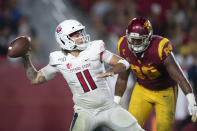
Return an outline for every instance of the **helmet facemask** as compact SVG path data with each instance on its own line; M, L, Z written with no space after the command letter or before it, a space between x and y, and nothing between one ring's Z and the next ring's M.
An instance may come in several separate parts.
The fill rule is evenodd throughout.
M73 44L74 45L73 50L85 50L87 46L89 41L90 41L90 36L86 34L85 30L83 29L84 30L77 31L73 33L72 33L67 36L68 38ZM79 32L81 35L78 37L73 38L71 37L72 35L73 34L77 32ZM79 43L78 41L81 41L78 39L82 39L82 42Z
M150 43L151 39L153 33L152 26L149 20L145 18L136 18L132 19L129 23L127 27L126 34L127 39L129 48L130 48L130 50L136 54L141 54L147 49L151 42Z
M152 32L151 32L147 35L141 35L137 33L130 33L129 35L127 31L126 34L127 40L129 44L129 48L135 53L140 53L145 51L148 47L150 43L150 39L152 38L150 38L152 34ZM132 42L132 40L135 40L140 41L141 44L134 45Z

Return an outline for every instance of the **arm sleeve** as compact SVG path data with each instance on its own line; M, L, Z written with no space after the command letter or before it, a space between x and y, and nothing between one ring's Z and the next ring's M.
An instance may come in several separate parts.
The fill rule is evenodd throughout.
M55 67L48 64L48 65L41 69L42 72L45 77L46 80L49 80L56 76L57 73L59 72Z

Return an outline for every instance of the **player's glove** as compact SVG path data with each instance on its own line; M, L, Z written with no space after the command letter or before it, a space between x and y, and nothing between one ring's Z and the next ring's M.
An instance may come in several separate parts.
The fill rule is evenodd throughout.
M192 121L195 122L196 122L197 118L197 106L194 95L193 93L190 93L186 95L186 97L189 103L188 108L190 116L191 114L192 116Z
M115 103L120 104L121 98L121 96L114 96L114 101Z

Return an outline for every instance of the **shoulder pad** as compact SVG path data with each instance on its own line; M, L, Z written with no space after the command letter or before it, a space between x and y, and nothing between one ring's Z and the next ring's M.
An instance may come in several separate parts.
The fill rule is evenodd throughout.
M166 38L164 38L160 41L158 49L158 53L161 61L162 60L163 61L170 53L173 49L171 42Z
M106 47L105 44L103 40L94 40L96 41L92 41L90 46L92 46L90 47L94 49L92 50L94 50L99 53L104 51L105 49L106 51ZM95 49L96 49L97 50L95 50Z
M50 53L49 58L49 64L51 65L55 65L60 64L65 61L66 61L66 57L64 53L61 51L57 51Z
M125 36L123 36L119 39L118 44L118 54L121 55L121 48L125 48L124 44ZM126 45L127 45L127 44L126 43Z

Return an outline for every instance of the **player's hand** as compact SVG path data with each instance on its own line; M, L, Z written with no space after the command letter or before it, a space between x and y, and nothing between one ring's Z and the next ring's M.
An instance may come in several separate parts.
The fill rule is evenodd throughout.
M31 47L29 47L28 50L22 57L26 57L30 56L31 52Z
M188 101L189 105L188 106L189 114L193 117L190 119L194 122L196 122L197 120L197 105L195 99L195 97L193 93L190 93L186 95L186 97Z
M197 120L197 105L193 105L189 104L188 106L189 114L193 117L190 119L194 122L196 122Z
M102 79L100 78L110 77L108 76L114 77L114 74L116 74L112 71L110 70L98 76L97 78Z

